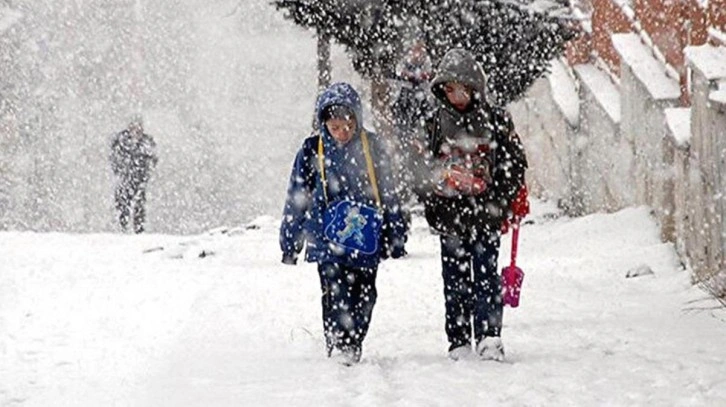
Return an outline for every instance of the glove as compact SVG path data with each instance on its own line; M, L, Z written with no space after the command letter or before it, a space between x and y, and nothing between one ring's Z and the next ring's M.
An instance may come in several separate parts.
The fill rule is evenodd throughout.
M437 187L435 191L438 195L445 196L454 196L462 194L469 196L478 195L484 192L487 186L483 179L475 176L469 171L457 165L454 165L443 171L440 176L441 180L437 183Z
M511 208L514 218L520 220L530 213L530 207L528 199L528 191L526 185L523 185L519 190L517 195L512 203Z
M407 252L403 246L395 246L391 252L391 256L389 256L393 259L396 259L404 257L407 255Z
M473 175L470 171L458 166L453 166L448 173L446 181L454 186L454 188L466 195L478 195L482 193L486 190L486 184L484 180Z
M296 265L297 263L297 256L296 254L284 253L282 259L282 263L288 265Z
M507 233L512 223L519 223L530 212L530 208L528 198L528 191L526 185L523 185L518 192L510 207L512 214L511 219L505 219L501 226L501 234L503 235Z

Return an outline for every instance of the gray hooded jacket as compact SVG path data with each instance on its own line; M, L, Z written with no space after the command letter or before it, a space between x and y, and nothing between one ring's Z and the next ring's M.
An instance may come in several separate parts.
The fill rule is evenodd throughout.
M524 176L527 165L523 148L515 131L510 116L506 110L486 102L486 75L469 51L454 49L446 54L440 63L431 88L439 103L427 126L429 151L431 156L431 179L423 183L422 193L428 222L435 229L445 234L465 237L498 231L503 221L511 215L509 207L524 182ZM486 168L482 171L487 190L476 195L452 195L443 196L434 192L437 170L449 164L453 151L463 151L469 156L475 155ZM459 111L448 102L443 87L447 82L459 82L473 90L472 104L464 111Z

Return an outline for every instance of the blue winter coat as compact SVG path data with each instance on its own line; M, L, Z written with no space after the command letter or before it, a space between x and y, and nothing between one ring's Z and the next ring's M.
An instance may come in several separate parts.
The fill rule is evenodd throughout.
M363 127L360 97L350 84L338 83L329 87L318 99L316 110L319 126L319 133L307 138L297 154L290 179L280 232L280 244L283 254L283 262L293 264L306 244L306 261L322 263L330 262L341 263L343 259L333 252L323 236L323 215L327 205L345 199L351 200L375 207L376 203L368 173L365 155L360 134ZM380 256L370 256L359 267L376 267L380 258L403 256L404 251L405 224L400 212L400 206L394 190L390 161L383 145L376 135L364 129L367 135L377 179L384 215L380 246ZM355 113L358 129L352 140L341 146L334 140L321 120L322 111L330 105L344 105ZM318 154L319 136L323 139L325 163L325 174L327 181L327 203L320 172Z

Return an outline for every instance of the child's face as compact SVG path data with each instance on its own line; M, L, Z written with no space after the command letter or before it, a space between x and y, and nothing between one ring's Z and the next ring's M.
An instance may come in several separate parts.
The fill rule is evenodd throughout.
M325 122L328 131L335 140L340 143L348 143L355 133L357 125L354 117L350 118L331 118Z
M444 85L444 92L448 100L456 109L464 111L468 106L472 98L472 92L470 88L465 85L457 82L449 82Z
M412 47L410 51L411 59L415 62L419 62L423 61L426 55L426 49L424 43L420 41L417 41Z

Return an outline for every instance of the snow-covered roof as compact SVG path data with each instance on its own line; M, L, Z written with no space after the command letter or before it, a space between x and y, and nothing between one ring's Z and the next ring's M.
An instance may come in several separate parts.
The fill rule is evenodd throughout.
M635 20L635 14L632 8L633 2L633 0L614 0L614 2L631 21Z
M703 73L707 80L726 78L726 47L717 47L709 44L698 46L690 46L685 48L685 55L689 64Z
M570 74L561 60L555 60L551 66L551 72L548 76L548 78L554 100L570 125L576 128L579 124L579 98L575 80Z
M637 34L631 33L625 34L614 34L612 37L613 44L616 50L624 62L629 65L637 78L646 88L651 95L655 100L674 99L678 99L681 94L679 85L677 81L667 76L665 66L657 60L650 49L642 43L640 38Z
M573 7L572 13L574 18L579 21L584 31L591 34L592 32L591 13L586 13L578 7Z
M618 89L606 73L591 64L583 64L573 67L582 84L589 89L614 123L620 123L621 117L621 110L620 93Z
M6 7L0 7L0 34L1 34L8 29L18 21L19 21L23 14L19 12Z
M713 27L709 27L708 30L709 36L714 39L722 43L722 44L726 44L726 32L717 29L717 28Z
M675 140L677 145L683 147L689 144L691 136L691 108L666 108L665 111L666 125Z

